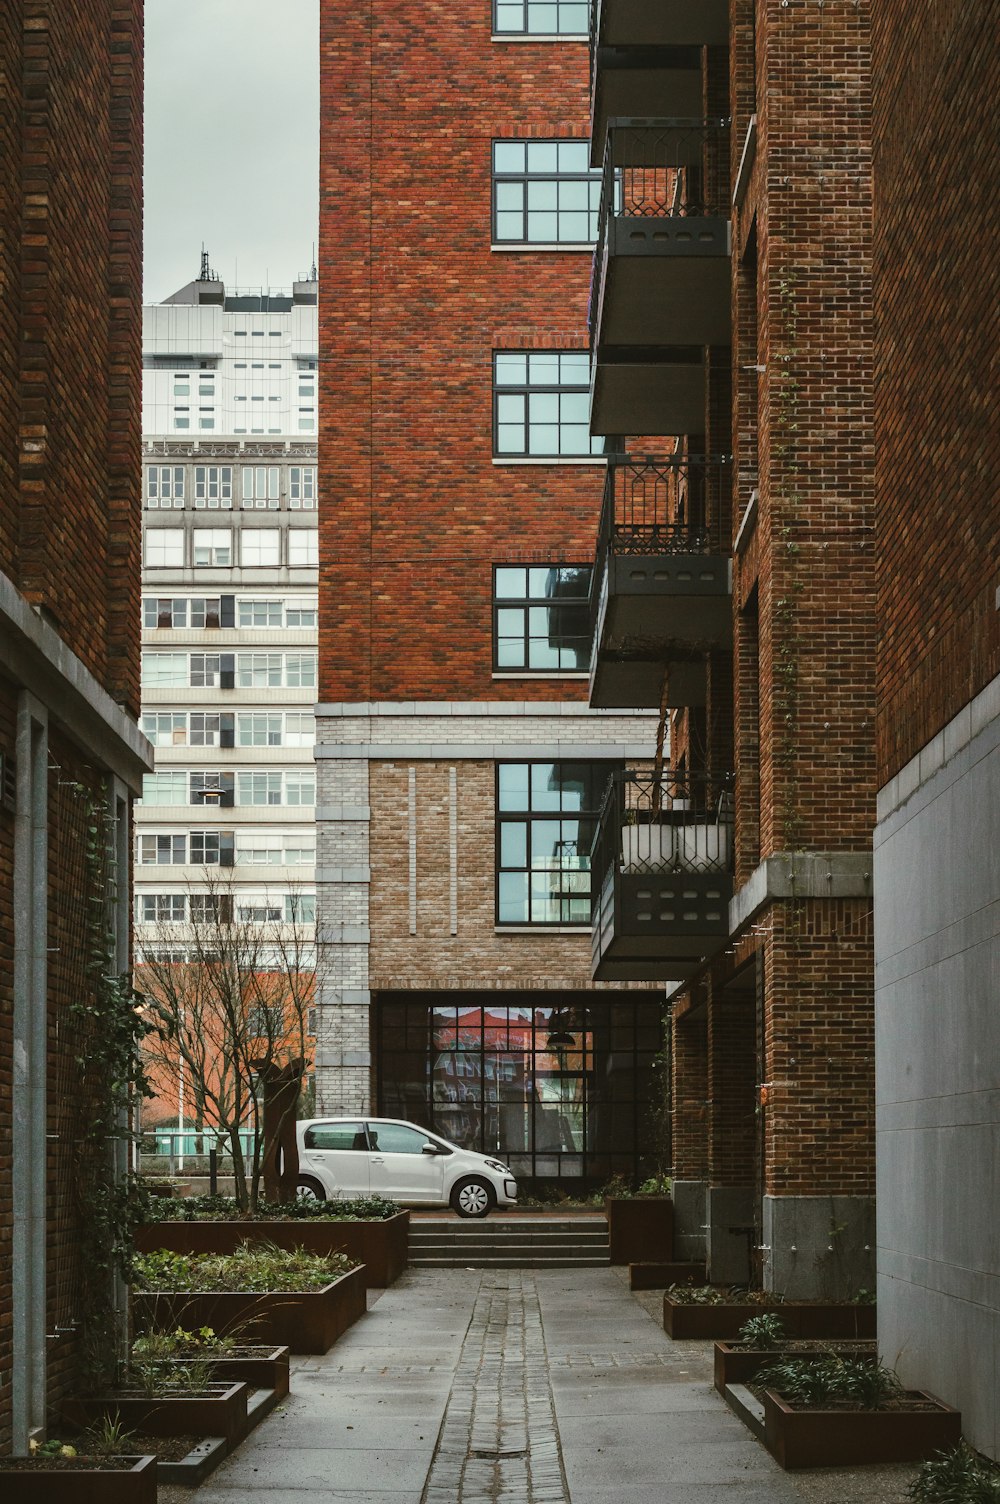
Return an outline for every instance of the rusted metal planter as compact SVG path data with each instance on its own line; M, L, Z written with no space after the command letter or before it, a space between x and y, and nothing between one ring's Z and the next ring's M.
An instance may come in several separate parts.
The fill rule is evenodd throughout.
M312 1291L255 1293L242 1291L174 1292L133 1291L132 1305L136 1331L163 1330L181 1326L191 1330L207 1325L220 1335L237 1334L243 1341L288 1346L294 1354L323 1354L366 1310L365 1267L360 1266L323 1287Z
M618 1265L669 1259L673 1251L673 1203L669 1197L608 1198L604 1201L608 1223L610 1264Z
M955 1448L961 1439L961 1413L923 1391L906 1391L903 1398L928 1402L933 1408L906 1410L843 1410L793 1409L774 1391L764 1390L765 1445L784 1469L916 1461L929 1458L937 1451Z
M664 1297L663 1316L664 1330L674 1339L733 1339L744 1324L753 1317L768 1314L780 1316L787 1337L841 1339L869 1338L876 1336L876 1310L875 1306L844 1303L736 1303L701 1305L675 1301L668 1292Z
M218 1392L192 1395L186 1394L153 1395L114 1394L92 1398L67 1400L62 1407L65 1420L83 1430L106 1417L117 1416L126 1430L142 1432L152 1436L186 1435L223 1437L229 1447L235 1446L247 1433L248 1385L243 1382L214 1386Z
M820 1343L811 1350L798 1349L791 1351L786 1348L758 1349L740 1348L726 1342L716 1342L714 1350L714 1381L716 1389L722 1394L728 1384L746 1384L754 1378L763 1367L791 1358L797 1361L812 1362L830 1356L832 1351L838 1357L848 1361L874 1361L877 1356L874 1342L852 1344L839 1342L835 1349Z
M668 1286L686 1283L701 1285L705 1283L705 1264L686 1262L657 1263L653 1262L637 1262L629 1264L629 1290L641 1290L662 1289Z
M4 1460L0 1458L0 1496L20 1504L157 1504L157 1460L155 1456L114 1458L116 1466L98 1469L70 1468L47 1470L42 1466L16 1469L4 1466Z
M313 1219L161 1221L137 1228L135 1242L137 1251L143 1253L162 1248L181 1253L232 1253L243 1243L268 1243L284 1249L301 1248L318 1255L342 1252L364 1264L366 1287L387 1288L407 1267L409 1212L404 1210L387 1219L367 1221L345 1221Z
M252 1388L274 1391L276 1400L284 1398L289 1392L289 1361L290 1351L287 1345L273 1347L269 1353L241 1353L238 1349L222 1357L190 1360L197 1362L208 1361L214 1379L230 1383L243 1382Z

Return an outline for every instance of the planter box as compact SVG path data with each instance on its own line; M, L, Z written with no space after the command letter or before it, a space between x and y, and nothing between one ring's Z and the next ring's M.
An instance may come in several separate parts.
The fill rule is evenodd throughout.
M224 1438L228 1447L234 1446L246 1435L248 1389L244 1382L220 1386L217 1395L158 1395L154 1396L114 1395L65 1401L62 1412L66 1421L83 1429L107 1416L118 1416L126 1429L154 1436L194 1435Z
M629 1264L629 1286L631 1290L641 1290L662 1289L669 1286L686 1282L702 1286L705 1282L705 1264L677 1262L671 1263L638 1262Z
M376 1221L339 1222L322 1220L166 1221L149 1224L136 1230L135 1245L138 1252L146 1253L161 1248L183 1253L231 1253L243 1242L267 1242L286 1249L301 1247L312 1253L324 1255L340 1251L364 1263L366 1287L387 1288L407 1268L409 1211L401 1211L389 1219Z
M0 1495L19 1504L157 1504L157 1459L153 1456L116 1458L119 1468L97 1470L65 1468L48 1471L41 1467L19 1469L5 1468L0 1458Z
M909 1411L895 1410L861 1411L793 1409L773 1391L764 1390L765 1445L781 1466L788 1469L926 1460L936 1452L957 1446L961 1437L961 1414L923 1391L906 1391L907 1398L929 1402L934 1408Z
M634 1198L607 1198L605 1204L608 1226L610 1264L615 1265L661 1260L673 1252L673 1203L669 1197L638 1197Z
M274 1391L277 1402L289 1394L289 1348L285 1346L276 1346L267 1354L240 1353L238 1349L224 1357L193 1361L209 1361L213 1378L229 1383L243 1382L253 1389Z
M698 1305L674 1301L668 1292L664 1297L663 1329L674 1339L733 1339L746 1321L763 1313L779 1315L788 1337L842 1339L867 1338L876 1336L876 1310L874 1306L839 1303L753 1303Z
M220 1336L232 1332L245 1341L287 1345L294 1354L323 1354L366 1310L365 1270L361 1266L316 1291L259 1293L235 1291L211 1292L132 1292L132 1307L137 1330L212 1327Z
M832 1350L837 1356L850 1361L875 1360L877 1356L875 1343L860 1344L839 1343L836 1348L821 1344L810 1350L766 1349L750 1349L738 1348L726 1342L716 1342L714 1350L714 1380L716 1388L722 1395L729 1384L747 1384L765 1366L789 1358L810 1362L829 1356Z

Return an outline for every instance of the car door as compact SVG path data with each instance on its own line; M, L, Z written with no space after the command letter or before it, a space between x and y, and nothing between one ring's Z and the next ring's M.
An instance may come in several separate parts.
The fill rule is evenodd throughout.
M370 1185L372 1194L380 1194L407 1204L443 1204L446 1200L443 1189L445 1169L449 1156L448 1152L429 1154L424 1152L425 1143L441 1148L438 1141L414 1126L382 1120L368 1120L368 1130L370 1146Z
M338 1200L369 1195L369 1155L364 1121L338 1119L313 1123L303 1134L302 1171L313 1170L325 1184L329 1195Z

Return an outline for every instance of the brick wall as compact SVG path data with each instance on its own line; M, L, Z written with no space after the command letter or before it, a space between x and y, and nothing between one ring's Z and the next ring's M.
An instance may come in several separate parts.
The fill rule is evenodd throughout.
M671 1084L673 1177L680 1181L706 1179L708 1170L707 1111L707 1035L705 1017L690 1018L688 1006L675 1008L671 1021Z
M12 814L0 809L0 1396L9 1394L12 1359L12 1197L13 963L14 820ZM7 753L13 748L16 732L17 688L4 678L0 678L0 747ZM9 1418L5 1404L0 1403L0 1451L9 1446Z
M320 628L320 699L551 698L552 686L535 680L491 681L491 565L497 561L591 562L601 503L603 472L591 465L492 465L491 361L493 348L585 348L591 258L588 253L490 253L490 150L493 136L576 136L588 134L588 57L586 44L492 43L488 8L381 6L326 0L322 9L321 285L320 336L326 374L321 393ZM562 698L586 699L585 684L560 684Z
M141 260L141 0L81 0L68 10L45 0L13 0L0 20L0 66L7 85L1 100L0 266L5 290L1 318L0 484L4 503L0 528L0 566L51 621L98 680L133 710L138 705L138 534L130 521L139 497L139 304Z
M1000 581L1000 511L996 497L1000 434L996 418L995 357L1000 278L993 248L1000 234L997 137L989 118L1000 90L995 7L985 1L936 0L920 8L889 0L873 12L876 353L876 459L878 486L878 601L881 630L878 672L878 783L884 784L1000 671L1000 619L996 594Z
M491 762L464 761L456 763L372 764L370 782L371 825L370 984L373 991L454 989L571 990L592 989L590 928L573 933L495 933L495 765ZM413 896L411 901L410 794L412 772L414 801ZM453 883L450 855L452 820L451 771L454 775L455 866ZM452 894L458 931L452 934Z

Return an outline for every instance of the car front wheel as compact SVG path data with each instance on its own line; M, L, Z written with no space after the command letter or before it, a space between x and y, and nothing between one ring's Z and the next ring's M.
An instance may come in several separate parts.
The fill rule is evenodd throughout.
M495 1194L492 1187L487 1181L473 1178L461 1181L454 1188L451 1194L451 1206L460 1217L485 1217L495 1203Z

